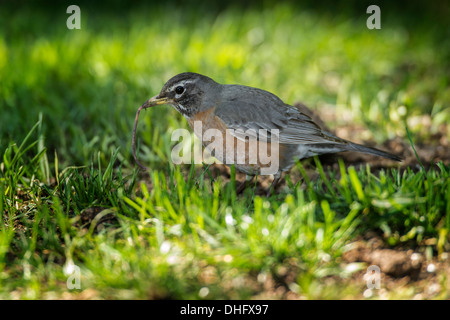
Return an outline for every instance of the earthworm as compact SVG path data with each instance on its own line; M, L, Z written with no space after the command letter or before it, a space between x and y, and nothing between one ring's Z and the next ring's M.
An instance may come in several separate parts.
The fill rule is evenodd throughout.
M140 112L143 109L145 109L149 106L145 104L144 103L137 111L134 126L133 130L132 143L132 150L134 158L139 167L140 167L145 170L148 170L148 168L139 162L139 161L136 154L136 132L138 120Z

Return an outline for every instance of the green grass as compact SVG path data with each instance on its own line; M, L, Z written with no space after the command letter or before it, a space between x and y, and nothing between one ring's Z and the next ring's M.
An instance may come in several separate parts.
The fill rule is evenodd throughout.
M66 290L64 267L69 261L82 268L82 289L94 289L97 298L249 298L263 291L263 285L256 280L274 276L281 285L307 298L339 298L338 292L327 290L321 279L332 276L347 278L349 271L337 263L349 241L369 230L382 230L389 244L420 242L424 239L436 239L434 249L441 254L448 245L448 231L450 227L450 168L441 164L427 172L395 169L375 175L369 169L357 171L354 167L345 168L341 161L339 179L334 172L324 172L320 162L316 162L320 176L316 181L308 181L305 189L298 184L279 194L266 198L258 196L236 197L234 182L225 182L220 178L212 181L194 172L194 166L186 179L179 167L170 167L167 172L151 171L152 190L142 182L139 193L135 193L136 172L123 175L120 169L113 170L117 152L113 153L106 169L92 164L87 168L67 168L53 184L37 183L36 177L42 175L38 159L44 159L45 149L31 160L35 169L26 166L22 150L37 148L37 142L28 142L35 132L30 132L29 138L13 151L7 150L3 159L8 159L2 171L2 195L0 207L3 213L0 252L2 288L1 298L56 298ZM83 209L96 206L104 208L100 216L83 224L80 219ZM112 214L115 218L98 231L97 222L105 214ZM202 287L208 287L208 296L200 297L199 292ZM298 163L300 172L306 170Z
M342 162L336 172L323 167L317 159L309 163L298 163L287 178L287 187L269 198L254 195L254 186L247 189L244 196L236 196L234 170L230 179L213 178L207 166L174 166L170 161L172 129L188 126L182 117L169 107L154 108L141 115L139 135L141 161L152 168L148 176L137 173L131 153L131 133L136 108L158 92L167 79L178 72L190 71L203 73L223 83L239 83L267 89L290 103L301 101L319 111L324 105L333 107L342 118L329 124L333 129L350 121L370 128L369 138L379 142L398 136L436 146L433 135L450 121L448 76L450 51L448 28L431 28L433 19L426 15L410 26L408 14L398 21L393 12L387 12L380 31L370 31L365 28L365 14L353 11L338 13L318 10L314 5L271 4L199 6L207 12L173 4L140 6L129 9L110 9L82 4L82 30L70 31L65 28L65 7L36 7L15 8L13 3L0 9L0 19L6 22L0 31L0 255L0 299L60 298L64 297L216 299L263 297L285 297L288 291L307 298L361 297L366 282L351 285L345 281L365 265L343 265L341 255L357 237L371 231L380 232L388 245L405 245L439 255L449 250L450 210L450 167L441 163L425 168L388 169L373 173L369 167L345 167ZM81 289L67 289L67 267L73 264L81 268ZM431 130L424 132L421 124L412 125L410 118L432 115ZM319 178L309 180L306 167L314 162ZM94 219L83 219L93 206L103 213ZM298 172L303 174L305 183L293 181Z

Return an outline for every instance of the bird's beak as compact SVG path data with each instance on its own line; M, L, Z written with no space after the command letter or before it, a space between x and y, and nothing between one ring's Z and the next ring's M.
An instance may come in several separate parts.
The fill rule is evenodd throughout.
M159 95L158 95L151 98L144 103L141 108L144 109L158 105L167 104L169 103L169 99L166 97L159 97Z

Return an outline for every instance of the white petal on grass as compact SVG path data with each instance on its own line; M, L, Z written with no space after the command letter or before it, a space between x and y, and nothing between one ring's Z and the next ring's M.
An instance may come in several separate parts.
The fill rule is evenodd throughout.
M160 248L160 252L163 254L167 254L170 250L171 246L169 241L165 241L161 244Z
M177 264L179 261L179 257L176 255L169 255L166 260L168 264L173 265Z
M201 298L205 298L209 293L209 288L205 287L202 287L199 291L199 295Z
M363 295L365 298L369 298L373 296L373 292L372 289L367 289L363 292Z
M224 256L223 259L224 262L228 263L232 262L233 258L233 256L229 254L228 254Z
M235 222L231 214L229 213L227 213L225 217L225 221L227 225L234 225L234 221Z

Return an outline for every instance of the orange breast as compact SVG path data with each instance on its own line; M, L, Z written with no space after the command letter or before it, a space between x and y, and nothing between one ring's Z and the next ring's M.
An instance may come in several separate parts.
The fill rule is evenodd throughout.
M272 145L270 142L258 141L254 138L250 138L245 141L239 139L233 136L232 133L224 122L214 114L214 107L205 111L200 112L188 119L188 123L196 135L202 142L203 146L208 149L217 160L228 165L235 164L237 169L251 175L261 173L261 169L265 168L262 173L265 174L274 174L280 170L283 166L280 161L284 162L282 152L285 146L281 145Z

